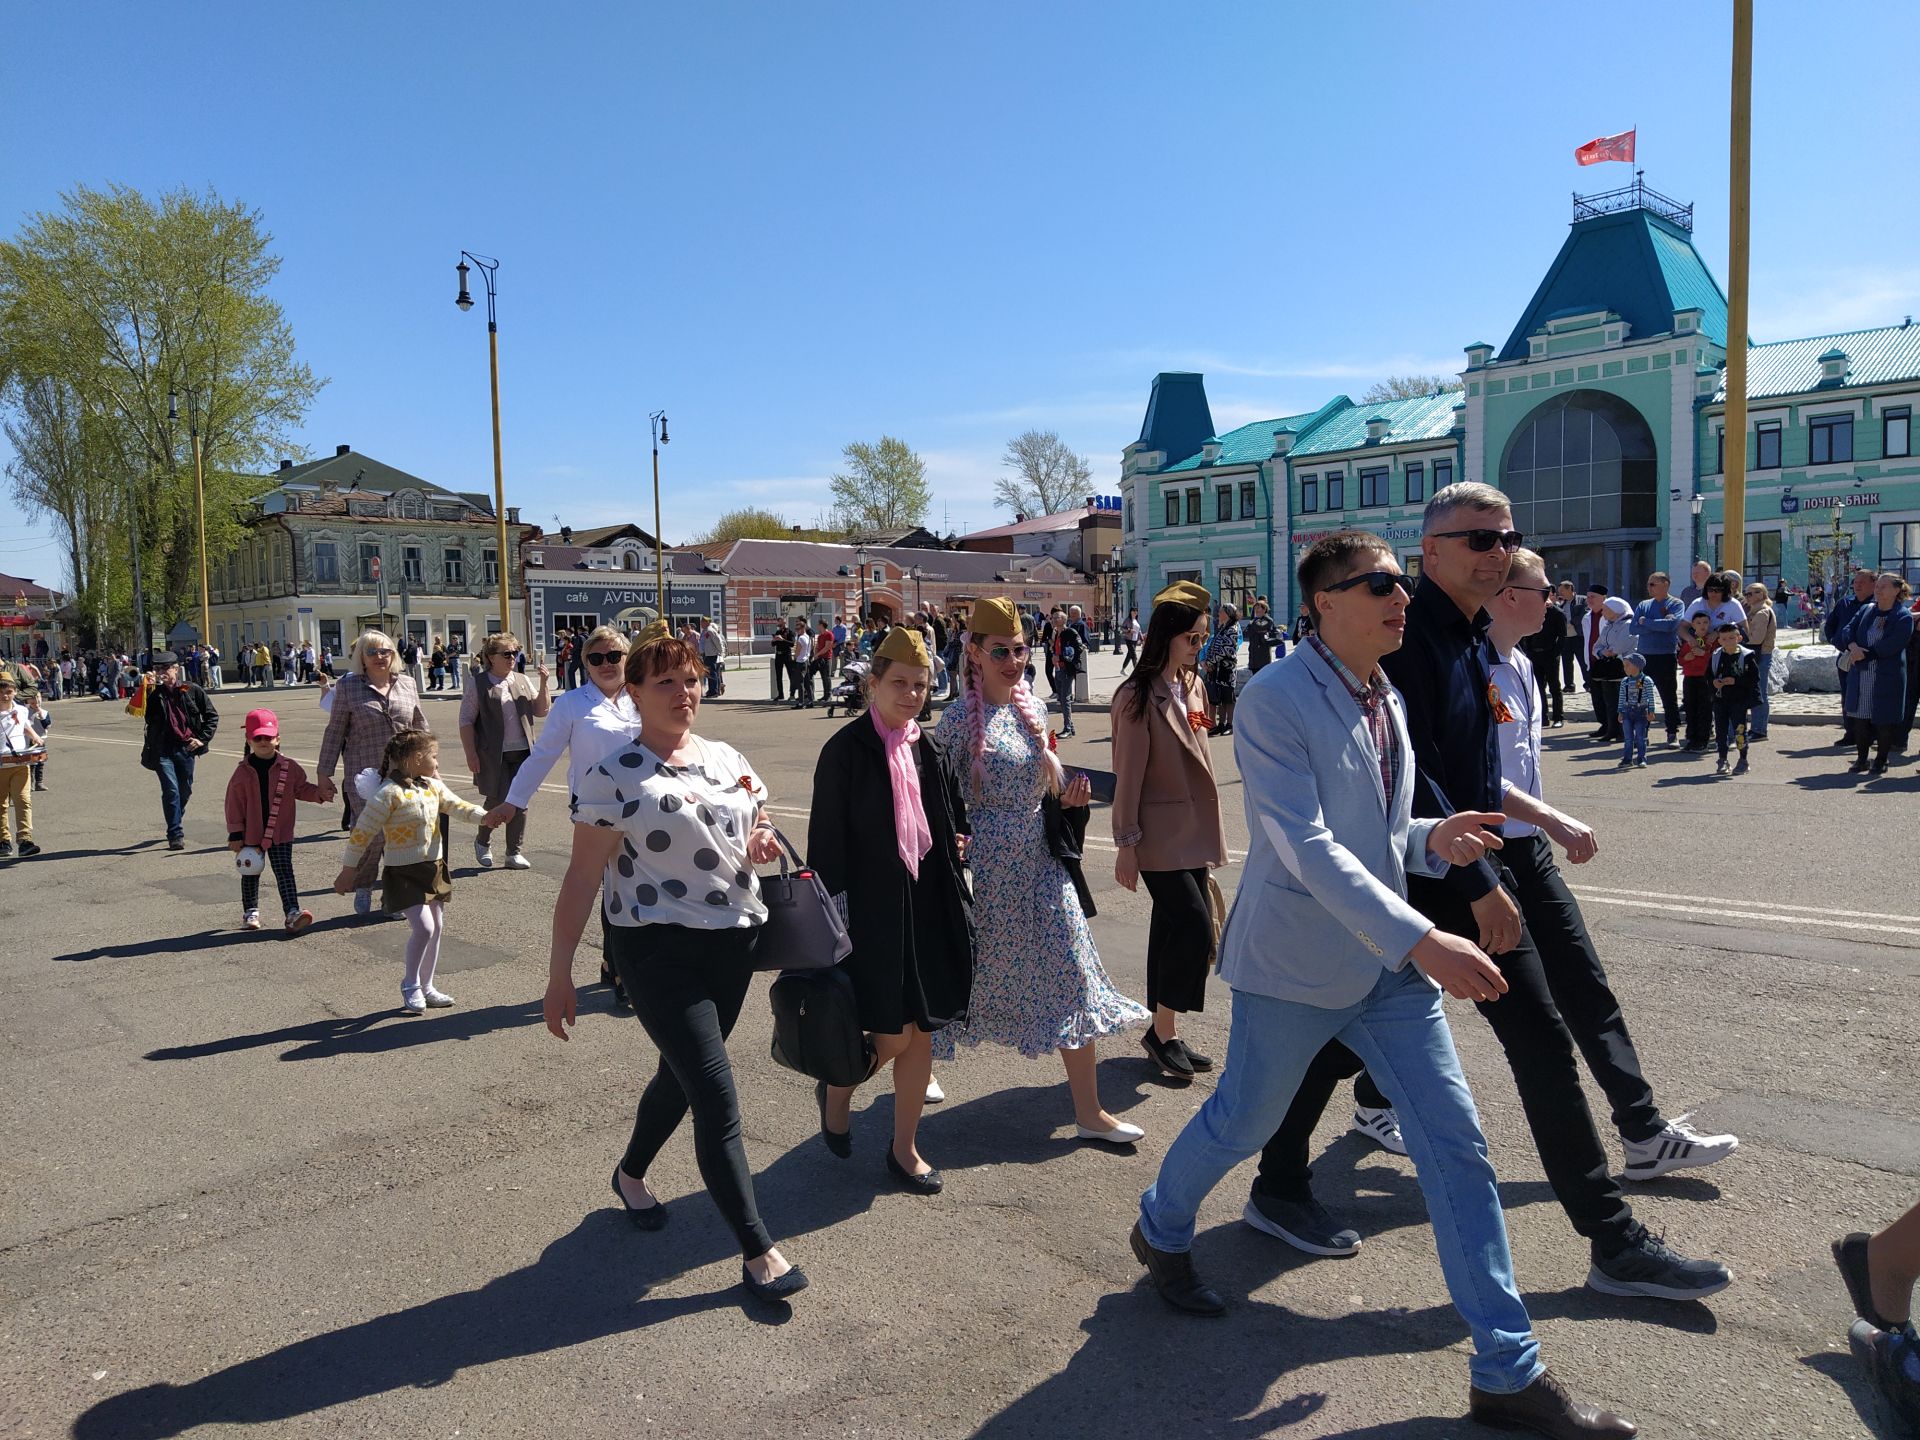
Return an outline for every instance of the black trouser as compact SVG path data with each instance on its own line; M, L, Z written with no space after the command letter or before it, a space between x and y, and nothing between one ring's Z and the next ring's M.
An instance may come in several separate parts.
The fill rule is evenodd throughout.
M1724 763L1728 755L1730 744L1737 749L1744 761L1748 747L1748 723L1749 707L1744 700L1737 700L1718 693L1711 702L1718 759Z
M1618 714L1618 700L1621 678L1590 671L1588 683L1595 709L1595 716L1601 739L1621 739L1621 729Z
M1140 872L1152 899L1147 962L1147 1003L1150 1010L1163 1005L1175 1012L1203 1011L1209 960L1213 948L1212 915L1207 893L1207 870L1203 867L1185 870Z
M1644 673L1652 682L1662 701L1666 733L1671 742L1678 730L1679 720L1677 690L1677 657L1672 654L1651 654L1645 656Z
M773 662L771 676L771 700L778 701L785 698L784 691L788 684L792 671L791 656L775 655Z
M1576 665L1579 665L1579 674L1584 675L1585 669L1584 662L1580 660L1578 639L1564 641L1561 652L1561 671L1562 687L1564 692L1571 692L1577 689Z
M1705 675L1684 677L1683 686L1685 698L1686 724L1686 745L1695 748L1704 748L1710 741L1712 733L1713 692L1710 682Z
M751 965L758 929L702 930L665 924L611 927L611 957L638 1018L660 1054L659 1063L638 1104L634 1129L620 1168L630 1177L644 1179L656 1156L691 1108L697 1164L708 1192L749 1260L765 1254L774 1244L759 1216L743 1140L740 1107L725 1041L737 1019L753 977Z
M1122 674L1137 664L1138 656L1137 643L1129 639L1125 646L1125 656L1121 670Z
M1550 657L1534 668L1534 675L1543 715L1550 723L1562 723L1564 719L1564 699L1558 669Z
M299 894L293 870L293 857L290 842L284 842L266 847L265 854L273 874L284 911L291 913L299 910ZM261 876L242 874L241 879L243 911L257 911Z
M1846 722L1850 727L1850 736L1857 748L1857 763L1863 763L1867 760L1869 749L1877 740L1877 752L1874 758L1875 766L1884 770L1891 752L1899 746L1899 726L1895 725L1878 726L1866 719L1852 719Z
M1897 746L1904 751L1908 749L1916 715L1920 710L1920 637L1909 645L1906 654L1906 682L1904 702L1900 722L1897 728Z
M1537 834L1508 838L1500 856L1512 875L1527 931L1540 955L1552 999L1587 1063L1588 1069L1610 1102L1613 1126L1628 1140L1646 1140L1666 1126L1642 1072L1620 1003L1612 990L1577 903L1558 868L1549 840ZM1494 957L1505 970L1506 956Z
M1254 1188L1279 1200L1299 1202L1311 1199L1311 1168L1308 1162L1309 1144L1315 1127L1342 1079L1357 1075L1354 1092L1356 1106L1376 1109L1389 1107L1391 1102L1376 1086L1360 1058L1339 1040L1330 1040L1310 1063L1281 1126L1262 1150Z

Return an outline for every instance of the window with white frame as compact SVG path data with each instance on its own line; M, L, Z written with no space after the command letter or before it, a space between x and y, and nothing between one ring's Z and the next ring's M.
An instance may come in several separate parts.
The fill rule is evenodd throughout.
M1809 438L1809 465L1816 465L1851 462L1853 458L1853 417L1849 414L1816 416L1808 422Z
M1882 412L1883 426L1883 444L1882 453L1884 458L1898 458L1911 456L1911 406L1891 407Z
M443 571L444 583L449 586L463 586L465 582L465 565L464 554L459 548L450 546L443 549Z

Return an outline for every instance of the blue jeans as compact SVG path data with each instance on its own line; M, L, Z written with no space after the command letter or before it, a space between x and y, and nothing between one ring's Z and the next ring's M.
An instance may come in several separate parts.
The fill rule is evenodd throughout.
M1327 1041L1338 1038L1360 1057L1383 1090L1397 1100L1396 1114L1424 1194L1447 1287L1473 1338L1472 1385L1487 1392L1512 1393L1530 1385L1543 1369L1524 1303L1517 1292L1499 1195L1476 1112L1444 1016L1441 993L1410 964L1399 972L1384 972L1370 995L1352 1007L1330 1010L1234 990L1228 1056L1216 1089L1170 1147L1154 1183L1141 1197L1140 1229L1153 1248L1182 1253L1191 1247L1197 1212L1204 1198L1234 1166L1256 1153L1278 1129L1311 1061Z
M1751 708L1749 731L1750 738L1765 738L1769 728L1770 710L1769 681L1774 655L1770 653L1759 653L1755 656L1757 664L1757 679L1755 700Z
M1074 675L1063 668L1056 671L1053 679L1054 693L1061 712L1063 731L1071 731L1073 727L1072 705L1074 685Z
M192 794L195 754L182 750L171 754L163 754L156 757L156 768L160 782L163 813L168 840L183 837L184 812Z
M1648 744L1650 712L1643 710L1629 710L1622 713L1620 717L1623 733L1623 763L1644 762Z

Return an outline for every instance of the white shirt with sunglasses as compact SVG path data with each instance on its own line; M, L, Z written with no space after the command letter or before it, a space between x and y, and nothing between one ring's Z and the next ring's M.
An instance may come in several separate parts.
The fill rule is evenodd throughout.
M591 683L567 691L553 702L527 760L522 765L505 799L523 812L563 751L569 756L569 795L578 795L581 777L604 758L639 735L640 717L624 684L610 699Z

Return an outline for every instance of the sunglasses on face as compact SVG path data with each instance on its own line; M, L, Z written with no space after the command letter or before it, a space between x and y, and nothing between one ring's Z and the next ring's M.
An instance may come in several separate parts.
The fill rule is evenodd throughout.
M1413 583L1409 576L1396 572L1374 571L1353 576L1339 582L1323 587L1328 592L1340 592L1365 584L1370 595L1376 598L1386 598L1397 586L1405 595L1412 596Z
M1480 553L1489 552L1499 545L1510 551L1518 550L1524 545L1524 533L1512 530L1504 531L1487 528L1475 528L1434 533L1436 538L1464 538L1471 550Z
M1554 593L1552 587L1538 586L1509 585L1501 588L1524 593L1536 594L1544 599L1550 597Z
M392 649L382 648L370 648L364 652L368 659L382 659L392 657L395 653Z
M522 653L516 649L511 650L503 649L492 651L490 658L504 658L515 659Z
M619 663L624 661L626 657L626 652L603 652L595 651L586 654L585 659L590 666L599 666Z
M996 645L989 647L986 653L991 661L996 664L1004 664L1010 661L1025 660L1030 653L1030 647L1023 644L1017 645Z

